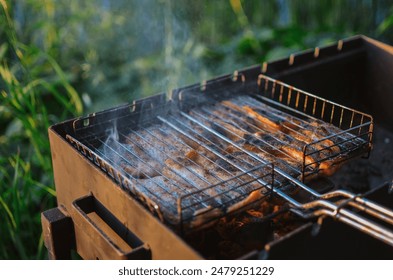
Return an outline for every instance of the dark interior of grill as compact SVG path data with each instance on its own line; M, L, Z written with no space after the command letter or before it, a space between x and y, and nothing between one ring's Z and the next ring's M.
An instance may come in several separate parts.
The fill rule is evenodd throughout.
M151 125L151 114L158 116L167 115L180 109L184 110L212 102L200 95L201 91L214 96L214 100L223 100L238 95L240 91L249 90L247 81L256 80L261 71L265 74L297 88L346 106L374 116L373 148L368 158L356 158L342 164L341 168L331 176L307 181L306 185L322 194L339 188L362 194L389 208L393 206L393 197L391 186L393 175L393 84L389 78L393 69L393 56L381 47L358 38L346 42L319 50L308 51L290 58L255 67L236 72L234 75L177 90L172 93L172 100L181 100L179 104L168 103L165 93L129 105L94 114L76 121L70 121L54 126L54 130L64 139L69 135L78 139L77 131L84 133L88 131L87 127L96 126L97 135L107 135L115 120L118 129L125 131L136 126ZM393 257L393 247L382 242L331 218L315 219L305 219L290 210L285 201L276 194L268 193L253 208L237 213L224 216L213 226L181 237L206 259L245 258L296 259L318 258L327 259L354 259L373 258L384 259ZM307 201L309 194L299 191L293 196L300 201ZM110 178L116 181L116 172L105 170ZM87 151L84 155L95 161L94 157ZM99 147L99 138L94 138L95 144ZM242 82L243 77L246 81L246 88ZM79 147L82 154L85 149ZM386 223L387 229L392 226ZM131 112L132 118L128 118Z

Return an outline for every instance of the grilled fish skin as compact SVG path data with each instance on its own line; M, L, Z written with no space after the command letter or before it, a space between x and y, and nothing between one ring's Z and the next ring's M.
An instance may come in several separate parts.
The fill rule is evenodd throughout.
M217 109L213 112L226 118L226 122L216 116L209 115L209 119L216 123L221 125L227 130L221 134L223 134L235 142L246 139L246 141L242 146L247 150L257 152L261 150L267 151L276 156L283 158L288 157L302 162L304 161L307 166L311 166L313 168L317 168L318 164L315 162L318 160L311 156L304 156L302 149L306 144L279 131L274 134L267 134L260 131L256 132L252 135L248 133L254 131L246 131L240 128L238 128L234 121L229 118L223 113L219 113Z
M255 105L255 107L248 105L239 105L227 100L220 103L228 108L242 112L253 118L255 124L263 131L272 133L276 136L283 135L289 136L297 140L297 144L304 143L308 143L306 151L300 150L295 141L295 145L280 145L279 148L291 157L303 162L307 165L326 174L331 174L335 169L328 171L329 167L333 167L336 163L332 158L340 154L340 147L330 139L325 139L331 135L327 135L329 130L326 124L323 125L319 122L301 122L295 119L291 116L285 116L283 112L273 116L271 112ZM236 100L240 104L246 103L238 97ZM260 132L255 135L260 135Z
M154 126L148 130L140 130L137 132L133 132L125 137L124 152L124 156L127 160L122 165L123 169L134 178L149 178L161 175L160 170L168 154L171 154L175 156L184 154L190 151L185 145L176 144L170 145L161 140L166 136L157 126Z
M323 139L331 136L337 133L337 129L332 125L321 121L309 119L300 120L291 115L285 113L274 108L268 108L265 104L258 102L252 108L248 105L244 106L250 107L251 111L253 108L257 114L261 114L265 115L272 120L272 121L281 125L281 130L286 133L292 136L301 141L308 143L316 142L315 145L319 150L329 150L333 153L339 153L340 151L338 146L330 139Z

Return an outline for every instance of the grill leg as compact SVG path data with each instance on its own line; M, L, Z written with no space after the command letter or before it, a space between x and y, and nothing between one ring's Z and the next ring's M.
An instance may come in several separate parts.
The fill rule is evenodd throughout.
M41 220L45 245L48 250L49 258L52 259L71 259L71 251L75 246L75 240L73 224L72 219L64 214L59 208L54 208L41 213Z

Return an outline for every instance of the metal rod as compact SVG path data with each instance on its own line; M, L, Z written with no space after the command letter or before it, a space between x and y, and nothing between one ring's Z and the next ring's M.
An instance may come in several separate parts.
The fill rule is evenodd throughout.
M156 202L154 202L151 198L140 192L135 195L137 195L143 197L143 201L145 201L150 209L155 213L157 213L157 214L162 221L164 220L163 215L161 211ZM112 166L107 161L102 158L98 157L95 153L96 152L91 152L100 159L99 163L97 160L97 163L101 169L102 168L104 171L108 172L108 167L106 166ZM81 143L70 135L67 135L66 137L68 141L80 147L86 147ZM130 186L133 185L127 177L126 179L123 175L123 180L127 182ZM123 188L122 182L118 182ZM154 193L150 193L153 195L154 197ZM99 152L98 149L97 152Z
M301 133L303 129L305 130L309 130L309 127L304 126L306 125L313 126L307 119L312 120L318 121L319 120L307 114L304 114L300 111L293 111L303 115L306 119L301 119L293 115L290 116L290 118L282 116L282 111L278 111L270 106L268 107L264 104L253 99L252 101L246 98L244 98L247 105L251 106L262 107L270 113L284 121L284 126L289 130L294 133L303 135L305 135ZM342 131L338 131L331 135L326 136L315 142L320 142L327 139L334 137L339 137L341 138L350 131L353 131L361 126L372 126L372 119L369 121L358 125L352 128L352 123L349 129ZM296 130L292 128L285 125L286 120L288 121L294 126L298 127L300 129ZM268 101L272 103L275 102L270 100L264 99L264 101ZM278 104L281 106L283 105L279 103L274 103L274 106ZM285 107L285 109L292 109L289 107ZM295 123L292 119L297 121ZM371 127L369 130L370 131Z
M374 224L372 228L366 226L345 216L346 215L335 214L327 209L320 209L312 213L312 215L305 215L301 212L297 211L294 211L299 215L306 219L311 217L314 216L322 216L324 215L332 217L350 226L363 232L388 244L393 246L393 240L388 236L384 235L384 234L374 230L374 228L379 228L379 226L375 224Z
M182 115L210 132L224 141L232 145L248 155L258 161L259 161L264 164L269 164L271 163L254 154L250 152L249 152L239 145L232 141L226 137L220 134L191 117L186 114L182 112L181 113ZM301 183L296 180L286 173L275 167L275 171L279 174L288 179L296 181L296 183L299 183L299 186L304 189L309 191L310 193L314 193L318 194L318 193ZM288 196L286 194L282 193L286 198L289 201L295 205L300 205L299 203ZM275 189L275 193L279 190Z
M210 182L204 178L205 177L191 170L186 166L181 163L176 159L172 157L168 156L171 159L191 172L196 176L202 180L204 180L210 186L214 184L221 184L225 182L213 172L209 172L209 176L210 175L219 181L221 182L217 183L214 183ZM149 134L157 140L155 141L161 142L167 146L172 146L171 144L167 142L163 139L158 138L157 136L148 129L143 129ZM233 175L223 168L221 167L210 159L204 156L205 160L206 159L218 168L222 169L224 171L232 178ZM194 164L194 165L199 166L199 164L188 158L187 157L187 161ZM184 146L188 148L193 150L193 149L184 143L180 143ZM177 140L171 139L179 143L181 142ZM241 180L240 178L240 183L245 183ZM149 145L154 147L151 143L147 143L150 144ZM159 129L162 131L161 127ZM150 141L144 140L148 142ZM224 193L221 194L225 194L225 191Z
M282 197L290 203L296 206L300 206L301 204L284 193L278 189L276 188L272 188L268 183L264 181L259 179L258 182L265 185L267 188L271 189L280 196ZM158 117L160 120L173 128L184 135L185 136L197 142L200 142L198 143L206 148L208 147L204 144L205 143L199 141L190 135L186 133L182 130L180 129L172 123L165 119L161 117ZM234 162L228 159L221 154L213 150L211 150L211 151L224 160L228 162L238 169L243 172L247 172L248 171L238 165ZM262 164L271 164L258 159L256 159Z
M361 217L346 209L339 208L338 206L332 203L325 200L317 200L309 203L303 204L301 208L307 209L311 209L319 206L323 207L322 211L325 213L329 213L330 216L340 219L340 218L344 218L347 220L352 220L356 226L360 228L364 231L370 234L375 234L383 238L384 242L389 242L393 244L393 232L384 228L381 226L364 218ZM311 215L316 216L320 215L319 211L322 209L315 210ZM302 217L307 217L308 215L306 214ZM330 212L325 212L330 209Z
M158 163L162 166L167 168L178 176L190 186L195 187L193 188L199 189L201 188L199 184L193 180L190 179L186 177L183 173L176 170L176 169L172 168L168 165L166 165L163 161L153 157L153 156L148 153L146 153L146 149L143 148L145 147L141 147L139 143L135 143L135 141L128 136L123 135L128 139L128 140L133 142L133 144L138 146L139 148L143 149L143 152L148 156ZM209 185L211 184L208 180L199 174L195 172L187 166L181 165L185 168L191 173L195 176L202 181L203 181ZM152 146L152 144L148 141L147 141L142 137L139 138L143 139L148 145ZM177 160L171 157L168 157L171 159L180 164ZM202 199L201 204L202 202L205 207L209 206L207 204L206 205ZM163 174L156 169L153 169L157 172L162 175ZM132 132L138 135L136 131ZM185 188L181 188L181 189L186 190ZM172 179L171 181L176 181ZM168 179L170 178L165 177ZM150 163L149 166L151 166Z
M294 157L284 151L281 150L267 141L255 134L255 138L259 140L265 144L273 149L289 158L293 158L294 160ZM221 120L221 121L226 122L226 120L221 117L222 116L217 115L213 112L211 112L204 108L201 108L202 111ZM211 118L209 118L203 114L199 114L198 112L194 110L193 113L198 115L199 118L203 118L206 121L211 122L215 125L215 121ZM224 127L221 128L231 134L235 135L241 139L246 140L244 137ZM284 145L285 145L289 144L276 137L272 134L268 134L278 142ZM253 133L249 131L248 131L237 125L236 124L228 123L229 124L234 126L245 133ZM260 146L255 146L258 150L266 154L270 155L270 153L266 151ZM286 164L289 168L298 173L299 173L299 171L289 164ZM250 126L254 126L246 121L243 121L243 123L245 123ZM232 116L236 119L238 117L234 116ZM257 131L258 129L257 127L256 127L255 127ZM261 131L261 129L259 129L259 131Z

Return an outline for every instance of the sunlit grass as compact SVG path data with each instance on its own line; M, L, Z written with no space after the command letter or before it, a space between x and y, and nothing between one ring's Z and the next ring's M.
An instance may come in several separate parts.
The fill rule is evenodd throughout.
M40 216L41 212L55 206L55 193L53 181L49 142L47 134L48 127L52 124L70 116L82 115L83 111L82 102L77 92L71 85L68 78L56 61L50 55L31 45L25 45L18 41L14 26L9 14L7 2L1 1L3 16L1 21L7 42L0 45L0 122L2 126L0 130L0 218L0 259L41 259L46 257L42 235Z
M53 189L43 185L35 180L32 175L32 167L30 163L23 160L19 154L8 157L8 162L5 162L6 166L0 169L2 180L0 187L1 194L0 199L0 214L2 218L1 229L1 242L2 244L0 254L1 258L6 259L33 259L45 257L45 251L43 247L41 228L36 225L40 224L39 217L40 211L54 206L54 199L55 194Z
M30 69L20 66L23 64L9 66L7 60L1 57L0 76L3 83L0 98L0 103L8 113L9 127L15 122L14 129L5 130L2 144L0 158L2 163L0 171L0 216L5 219L0 223L1 235L0 258L7 259L19 259L44 258L44 254L40 223L40 213L54 206L55 194L52 177L50 150L47 133L47 129L53 121L58 121L66 116L82 114L82 103L77 93L67 81L64 74L55 61L46 55L42 55L53 69L58 81L48 81L42 77L31 77L27 73ZM49 95L53 100L50 105L45 102ZM48 106L56 106L56 110L54 110ZM26 51L26 46L22 51Z

